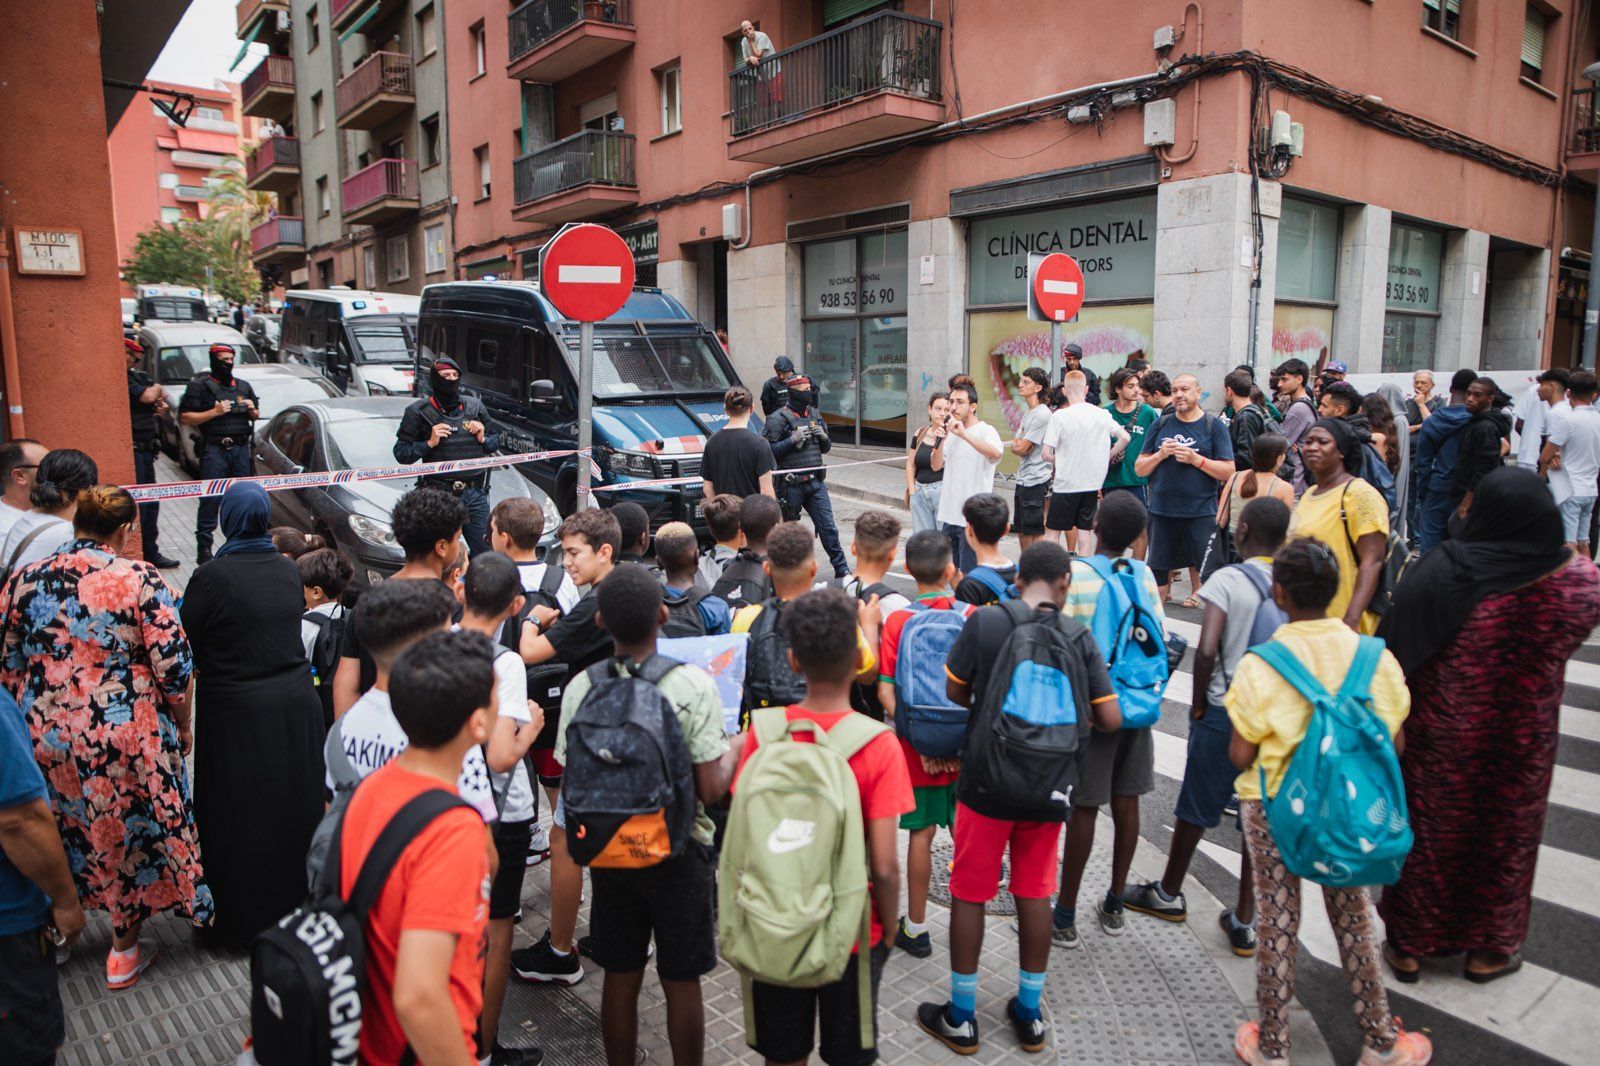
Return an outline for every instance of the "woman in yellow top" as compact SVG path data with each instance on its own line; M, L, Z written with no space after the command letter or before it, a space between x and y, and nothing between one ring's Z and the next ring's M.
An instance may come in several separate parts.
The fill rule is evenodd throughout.
M1240 1026L1234 1046L1239 1059L1254 1066L1272 1066L1288 1062L1288 1007L1294 992L1296 939L1300 920L1300 880L1288 872L1268 823L1260 787L1260 771L1264 771L1269 795L1275 795L1286 768L1311 723L1312 706L1261 657L1246 654L1223 701L1234 729L1228 755L1241 773L1236 782L1245 841L1255 875L1258 999L1261 1021ZM1278 551L1273 561L1273 598L1289 619L1274 635L1330 693L1339 691L1356 653L1360 638L1343 621L1326 615L1343 581L1332 550L1317 540L1296 537ZM1361 1066L1425 1066L1433 1051L1427 1037L1403 1031L1390 1012L1380 967L1375 915L1366 887L1321 889L1362 1032ZM1397 750L1404 745L1400 728L1410 709L1410 696L1398 661L1385 649L1368 688L1372 708L1394 738Z
M1311 484L1294 509L1288 534L1313 538L1328 546L1339 565L1338 586L1327 613L1361 634L1375 634L1379 617L1367 610L1382 576L1389 530L1388 506L1379 491L1357 476L1362 466L1361 443L1354 429L1340 419L1326 418L1317 420L1302 439L1301 456Z

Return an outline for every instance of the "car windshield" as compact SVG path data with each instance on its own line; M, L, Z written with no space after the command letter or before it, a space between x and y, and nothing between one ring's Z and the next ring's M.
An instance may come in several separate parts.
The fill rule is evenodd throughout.
M398 417L371 417L340 420L329 424L329 451L333 469L350 469L396 465L393 449L400 422Z
M164 347L159 350L158 374L160 382L170 384L185 382L210 368L209 352L210 343L203 344ZM262 359L251 345L240 342L230 342L235 349L235 365L263 363Z
M696 333L637 333L630 329L625 332L595 331L594 395L599 398L622 398L680 392L724 392L732 382L703 335ZM577 363L577 338L575 332L565 337L575 368Z
M386 325L354 325L351 330L360 349L360 362L395 363L412 363L412 350L404 330L399 324Z
M201 299L171 296L161 297L144 297L143 302L143 319L156 320L175 322L188 321L208 321L208 309Z
M322 379L310 377L284 377L252 382L261 404L261 417L268 420L286 407L294 404L315 401L339 395L336 389Z

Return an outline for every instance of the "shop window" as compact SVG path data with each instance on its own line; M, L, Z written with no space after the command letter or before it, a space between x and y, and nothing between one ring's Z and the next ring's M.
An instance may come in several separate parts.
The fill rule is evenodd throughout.
M908 380L906 327L907 239L904 231L818 242L804 247L803 369L816 383L821 412L833 428L837 441L877 440L901 443L906 437Z
M1405 372L1434 368L1440 307L1439 290L1442 262L1443 234L1438 231L1395 222L1391 229L1386 288L1386 309L1381 370L1386 373Z
M1272 340L1272 366L1294 357L1314 366L1323 351L1330 347L1335 305L1340 212L1337 207L1285 197L1278 229Z

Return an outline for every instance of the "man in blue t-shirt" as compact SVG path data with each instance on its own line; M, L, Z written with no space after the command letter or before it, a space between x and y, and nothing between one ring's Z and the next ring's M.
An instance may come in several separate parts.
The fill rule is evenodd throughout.
M1172 403L1146 434L1143 450L1134 466L1135 475L1148 478L1149 541L1148 564L1155 573L1163 603L1169 599L1171 570L1190 567L1191 593L1183 606L1198 607L1199 571L1214 526L1218 502L1218 484L1234 474L1234 454L1227 426L1201 409L1199 380L1192 374L1180 375L1172 381Z
M56 950L75 941L86 923L56 825L22 712L9 694L0 689L0 1063L30 1063L51 1061L64 1040L64 1014L58 986Z

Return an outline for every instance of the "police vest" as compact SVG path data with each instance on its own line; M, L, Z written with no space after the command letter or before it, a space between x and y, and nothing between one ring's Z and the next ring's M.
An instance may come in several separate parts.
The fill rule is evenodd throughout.
M231 401L233 405L229 412L201 424L199 428L203 436L209 441L219 441L224 438L230 438L239 443L247 443L252 431L252 420L239 404L241 400L255 401L255 396L249 386L235 377L232 384L224 385L209 373L196 378L214 402Z
M786 406L770 418L769 423L780 427L781 431L776 438L768 437L774 443L787 439L798 426L811 425L816 433L826 433L826 425L811 407L805 415L797 414L791 407ZM779 470L788 470L820 467L823 462L819 438L815 433L807 442L792 449L776 462Z
M434 398L422 402L420 410L424 420L430 428L441 423L450 426L452 432L431 449L424 458L425 462L439 462L481 458L490 451L463 427L467 421L483 421L481 405L464 401L447 413Z

